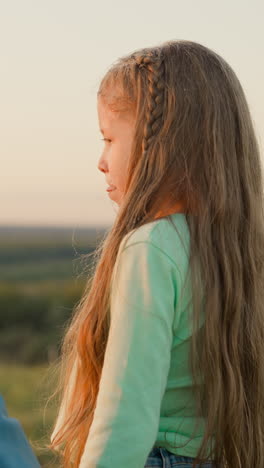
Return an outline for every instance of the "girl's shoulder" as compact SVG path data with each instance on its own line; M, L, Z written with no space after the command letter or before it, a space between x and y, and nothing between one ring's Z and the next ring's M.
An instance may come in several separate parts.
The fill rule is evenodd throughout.
M147 223L133 230L124 236L122 240L122 250L136 243L141 242L150 243L154 245L174 260L182 251L182 255L188 256L190 235L189 237L189 230L185 215L184 213L175 213L173 214Z

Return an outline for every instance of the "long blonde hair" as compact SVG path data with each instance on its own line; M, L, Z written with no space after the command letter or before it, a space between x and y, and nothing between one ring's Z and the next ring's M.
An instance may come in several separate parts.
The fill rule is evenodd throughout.
M50 447L61 451L64 467L78 467L93 418L110 324L109 296L112 273L119 247L124 236L136 228L153 220L163 197L169 197L174 202L184 199L190 235L190 269L193 292L193 328L198 331L202 297L198 279L200 273L206 292L204 302L205 322L200 334L193 333L190 359L198 411L203 411L206 421L204 438L196 459L206 459L205 449L213 433L215 442L213 454L216 466L232 468L263 468L264 462L264 266L263 182L260 154L247 101L240 83L231 67L217 53L198 43L184 40L177 40L138 50L117 60L102 79L98 93L107 100L110 90L115 90L115 98L107 103L114 112L132 112L136 119L135 132L129 163L125 194L113 225L94 253L94 267L65 334L62 350L59 393L66 414ZM205 385L196 385L201 374Z

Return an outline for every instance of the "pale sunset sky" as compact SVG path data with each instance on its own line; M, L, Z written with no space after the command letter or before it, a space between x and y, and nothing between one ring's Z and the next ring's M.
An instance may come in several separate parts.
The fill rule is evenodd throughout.
M122 1L118 0L92 2L88 0L8 0L1 3L0 25L1 60L0 113L0 138L1 172L0 178L1 206L0 224L24 225L89 226L104 226L112 223L116 215L118 208L106 192L105 176L98 170L97 165L103 145L99 131L96 103L96 94L100 80L111 64L119 57L140 48L158 44L168 40L186 39L199 42L216 51L229 63L237 75L244 89L250 108L262 154L264 159L264 2L260 0L189 1L165 0L161 2L145 0Z

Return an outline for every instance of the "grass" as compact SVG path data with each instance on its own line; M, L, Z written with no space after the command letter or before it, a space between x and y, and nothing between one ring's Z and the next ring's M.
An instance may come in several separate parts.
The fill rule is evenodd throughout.
M68 319L75 304L79 299L89 274L90 254L105 234L105 228L55 228L2 226L0 233L0 290L2 327L1 331L3 339L2 364L0 361L0 391L5 401L9 416L19 420L32 447L37 456L42 467L56 468L60 465L54 460L54 456L49 450L45 450L45 445L49 443L56 412L55 405L47 404L48 398L54 390L54 380L48 372L48 365L28 366L17 363L27 362L43 362L43 354L54 348L59 340L61 327ZM9 360L16 363L12 365L3 361L7 352ZM30 337L31 330L37 330L39 334L35 333ZM6 342L8 350L4 349Z
M52 425L55 419L55 411L54 406L47 405L47 401L53 390L51 381L54 379L49 379L48 366L28 366L0 364L0 392L4 399L7 407L8 415L19 420L30 443L42 467L48 468L54 468L59 466L52 452L45 448L45 444L49 443Z

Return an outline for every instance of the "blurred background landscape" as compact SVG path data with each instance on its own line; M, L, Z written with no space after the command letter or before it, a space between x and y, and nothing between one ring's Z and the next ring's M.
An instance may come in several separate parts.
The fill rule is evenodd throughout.
M74 233L72 229L64 227L22 227L2 226L0 233L0 380L1 393L6 401L10 416L18 418L31 442L42 466L57 466L53 455L45 449L45 443L49 443L48 436L55 417L54 402L49 404L48 398L55 389L56 377L51 366L59 356L61 340L65 326L71 317L74 306L81 296L92 260L91 255L105 233L104 228L83 228Z

